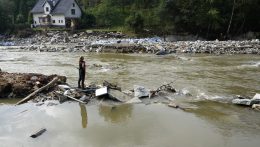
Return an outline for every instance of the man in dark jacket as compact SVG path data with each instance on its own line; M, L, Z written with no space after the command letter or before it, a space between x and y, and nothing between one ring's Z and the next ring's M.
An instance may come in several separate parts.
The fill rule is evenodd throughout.
M78 88L82 88L83 89L84 88L84 84L85 78L86 67L85 63L84 58L82 55L79 60L79 77L78 84ZM81 86L80 84L81 82Z

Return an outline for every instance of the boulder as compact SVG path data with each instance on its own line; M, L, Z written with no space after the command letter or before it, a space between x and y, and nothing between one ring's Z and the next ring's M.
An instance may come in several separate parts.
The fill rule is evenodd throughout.
M253 109L258 110L260 111L260 104L254 104L252 107Z
M109 88L108 94L110 98L115 99L121 102L126 102L132 99L132 97L129 97L131 96L125 94L118 90L110 89Z
M149 90L142 86L134 85L134 96L140 98L144 97L148 97L150 93L150 90Z
M142 103L142 102L139 98L135 97L136 98L133 98L130 100L125 103L131 104L138 103Z

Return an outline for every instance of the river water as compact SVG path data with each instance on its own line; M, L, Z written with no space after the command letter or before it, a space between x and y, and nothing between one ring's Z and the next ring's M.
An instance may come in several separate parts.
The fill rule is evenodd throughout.
M100 83L104 80L114 83L118 83L123 89L133 89L133 85L141 85L154 90L164 83L174 82L175 88L192 94L192 96L172 96L178 103L194 107L195 108L186 111L170 108L163 104L158 103L149 105L141 104L132 105L112 106L102 104L98 105L87 106L72 102L59 105L49 106L48 102L41 106L30 103L19 106L14 106L15 100L0 100L0 147L19 146L29 147L38 146L62 146L67 147L76 146L157 146L164 146L217 147L221 146L234 147L258 147L260 143L260 113L249 108L231 105L229 102L234 95L245 95L253 97L255 93L260 93L260 56L248 55L224 55L220 56L196 54L184 54L164 56L158 56L143 54L132 54L128 55L122 54L68 53L48 53L8 51L2 50L0 54L0 67L3 71L12 72L27 72L48 74L57 74L67 76L69 84L76 86L78 74L76 67L80 56L84 55L87 65L87 84L93 83ZM28 137L42 127L48 129L43 135L35 139Z

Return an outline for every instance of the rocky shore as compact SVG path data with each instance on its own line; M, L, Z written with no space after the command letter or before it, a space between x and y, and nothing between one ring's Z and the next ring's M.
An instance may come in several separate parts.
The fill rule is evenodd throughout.
M195 53L218 54L255 54L260 55L260 43L259 39L240 41L221 41L217 40L213 41L183 41L169 42L163 41L163 39L159 37L149 38L131 38L121 33L116 32L109 32L111 33L88 31L71 34L67 32L57 31L51 31L43 35L39 33L27 38L17 38L13 37L9 38L4 38L0 40L0 49L15 49L19 51L27 51L50 52L101 52L124 53L148 53L152 54L163 55L173 53Z

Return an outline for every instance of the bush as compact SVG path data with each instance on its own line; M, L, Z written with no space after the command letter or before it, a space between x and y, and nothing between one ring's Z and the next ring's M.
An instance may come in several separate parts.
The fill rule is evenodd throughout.
M96 19L94 15L86 13L83 13L81 18L79 22L79 28L82 29L91 27L95 26L96 22Z

